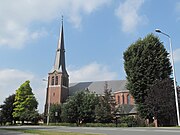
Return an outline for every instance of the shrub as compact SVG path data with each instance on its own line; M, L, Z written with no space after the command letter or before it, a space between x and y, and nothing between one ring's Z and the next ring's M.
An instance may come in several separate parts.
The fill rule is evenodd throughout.
M137 127L138 125L137 119L135 117L131 116L123 116L125 117L121 117L119 118L120 124L121 125L122 124L123 125L127 124L128 127Z

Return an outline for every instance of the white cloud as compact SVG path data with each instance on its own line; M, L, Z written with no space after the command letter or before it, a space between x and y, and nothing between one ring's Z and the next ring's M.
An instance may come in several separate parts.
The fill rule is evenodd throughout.
M37 22L46 22L51 21L56 18L61 16L62 14L66 16L69 21L73 23L75 27L79 27L81 23L82 17L82 15L86 15L90 14L101 7L108 4L111 0L92 0L88 1L82 0L52 0L54 1L46 0L15 0L17 1L10 0L6 0L4 1L0 1L0 27L1 25L0 34L0 46L5 45L6 45L13 48L21 48L27 40L34 39L34 37L37 38L43 36L44 31L38 30L31 31L30 29L32 23Z
M1 90L0 99L0 104L2 104L5 99L6 98L10 95L14 93L20 86L23 83L27 80L30 80L30 84L33 90L33 92L39 103L39 108L37 108L41 111L39 112L43 112L45 102L44 98L45 99L46 86L46 82L43 82L41 78L36 77L34 74L22 71L15 69L1 69L0 72L0 92Z
M32 74L28 73L13 69L3 69L5 70L0 70L0 83L1 81L0 86L1 90L7 86L11 87L15 87L13 88L14 90L17 89L18 85L22 83L22 81L30 79L28 80L30 80L34 78L34 76ZM8 93L10 92L5 91Z
M112 80L117 79L117 73L110 71L109 71L107 66L105 65L103 65L95 63L91 63L91 64L86 65L78 69L73 69L75 68L71 69L70 67L68 71L70 75L70 82L73 83L71 82L90 81L95 81Z
M178 12L180 12L180 2L177 2L175 6L175 10Z
M180 48L178 49L177 49L173 52L174 58L175 63L176 62L180 62Z
M124 3L120 3L118 8L115 11L115 13L120 20L121 21L122 27L123 32L132 33L137 29L138 25L141 25L146 23L147 19L145 16L142 16L138 14L138 10L139 11L141 7L144 2L144 0L125 0Z
M42 30L36 31L30 34L32 35L30 35L31 37L29 38L33 39L37 39L48 34L44 29L40 29Z
M80 0L76 0L72 1L71 0L69 1L69 5L71 5L72 6L70 10L68 12L70 20L71 21L74 23L75 23L76 27L79 27L81 22L81 14L89 14L91 13L102 6L107 4L112 0L92 0L88 1Z
M176 2L178 3L175 3L175 10L178 16L177 17L177 21L180 21L180 15L179 17L180 9L180 2Z

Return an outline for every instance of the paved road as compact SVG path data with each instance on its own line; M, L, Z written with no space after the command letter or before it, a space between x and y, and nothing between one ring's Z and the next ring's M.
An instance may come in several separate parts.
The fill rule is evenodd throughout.
M54 127L51 129L48 130L65 131L73 132L90 133L98 133L108 135L180 135L180 129L168 128L170 129L166 128L102 128L96 127L98 128L90 127Z
M108 135L180 135L180 128L112 128L92 127L73 127L49 126L15 126L11 127L3 127L6 128L13 128L18 129L16 128L27 129L33 129L42 130L55 131L72 132L89 133L96 133ZM21 134L9 134L12 135L23 135ZM1 134L4 135L8 135L6 134ZM2 128L1 126L0 129Z
M3 130L0 129L0 135L31 135L33 134L28 134L15 131L11 131Z

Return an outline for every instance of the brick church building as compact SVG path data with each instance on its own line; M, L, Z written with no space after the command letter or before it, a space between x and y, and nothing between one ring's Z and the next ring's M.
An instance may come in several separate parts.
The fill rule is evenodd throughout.
M65 102L68 97L68 96L72 96L75 92L88 89L90 91L95 92L102 95L104 92L104 87L106 82L108 84L108 88L112 90L113 98L114 96L117 107L119 105L124 106L124 113L127 114L132 114L136 113L136 111L134 107L134 100L132 96L130 95L129 90L126 89L126 85L127 81L125 80L121 80L103 81L87 82L69 83L69 77L68 73L66 69L65 58L65 50L64 39L63 24L63 20L62 23L60 35L56 52L55 61L54 66L52 71L48 73L48 80L46 96L45 107L45 114L48 114L48 110L51 104L56 104L54 103L60 104Z

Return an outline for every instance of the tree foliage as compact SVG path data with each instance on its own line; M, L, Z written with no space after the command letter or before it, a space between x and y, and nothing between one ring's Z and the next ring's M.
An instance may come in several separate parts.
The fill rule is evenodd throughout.
M16 89L15 101L13 105L15 106L13 114L13 117L20 120L24 121L25 120L32 120L32 118L33 115L30 114L37 114L36 111L38 104L38 103L32 91L32 88L30 86L30 81L27 81L21 85L18 89L17 91Z
M176 115L175 100L173 84L173 81L169 78L162 80L157 80L154 85L151 86L149 91L148 92L147 97L145 103L149 105L148 112L149 114L147 115L154 117L158 120L158 125L162 126L164 125L166 126L176 124Z
M42 119L40 115L37 110L33 110L35 109L31 110L25 109L26 110L22 112L20 117L18 118L23 121L25 120L27 121L31 121L33 125L34 124L38 124L38 121Z
M180 86L177 86L178 100L179 98L178 102L180 105ZM179 109L180 111L180 107L179 105Z
M95 106L97 105L98 101L98 96L94 93L90 92L87 90L85 91L81 91L74 94L76 95L69 97L69 98L66 103L63 104L62 109L62 114L61 114L63 121L68 122L74 123L74 122L78 124L82 123L82 122L86 123L87 122L93 122L95 118Z
M96 107L95 109L96 121L102 123L108 123L112 121L114 115L115 107L115 102L113 97L112 96L112 90L108 88L108 84L106 83L105 82L104 91L104 95L100 96L99 98L99 102Z
M56 123L57 122L61 122L61 116L60 118L61 112L61 105L59 104L51 104L50 107L50 122Z
M0 111L0 123L1 127L3 123L3 117L1 109Z
M158 80L162 80L169 77L171 74L171 67L167 52L163 45L160 41L158 37L157 37L152 34L148 34L144 39L140 39L138 40L129 47L124 53L124 66L127 76L128 83L127 85L127 89L129 89L131 93L135 100L135 102L138 106L138 110L140 114L143 118L145 118L149 117L148 114L148 107L145 103L145 99L147 96L149 88L152 85Z
M2 109L1 112L2 122L7 123L5 122L10 122L12 125L14 120L12 113L13 113L14 105L13 105L15 98L15 94L13 94L11 95L5 99L5 100L1 106L0 107Z

